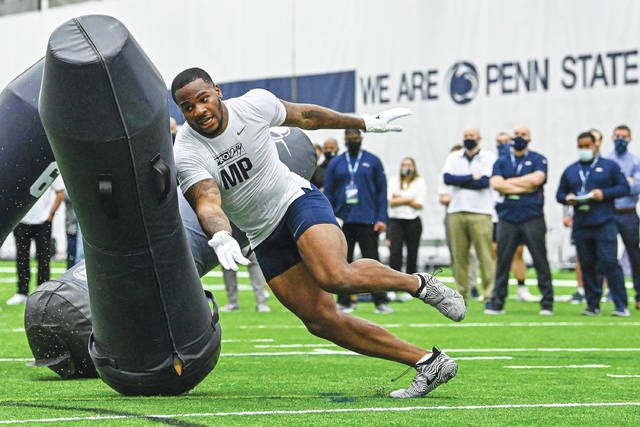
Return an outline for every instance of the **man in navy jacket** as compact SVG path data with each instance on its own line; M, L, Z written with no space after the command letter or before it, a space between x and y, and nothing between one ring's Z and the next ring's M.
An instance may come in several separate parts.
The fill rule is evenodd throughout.
M333 207L335 215L343 222L343 229L347 242L348 250L347 257L349 262L353 261L355 244L358 243L363 257L378 260L378 234L386 229L387 217L387 184L383 166L379 158L373 154L361 149L362 139L361 132L357 129L348 129L344 131L347 151L333 159L329 164L326 171L324 182L324 193ZM372 293L377 313L388 313L393 310L387 305L388 301L386 293ZM349 312L353 310L350 295L338 295L338 303L343 311Z
M623 273L617 261L617 229L615 217L615 199L629 194L629 185L620 168L614 161L600 157L592 133L584 132L578 136L578 153L579 161L569 165L562 175L556 196L558 202L574 206L573 236L582 268L587 308L582 314L592 316L600 313L599 305L602 293L602 284L597 278L596 269L606 277L615 305L615 310L612 314L616 316L629 316Z

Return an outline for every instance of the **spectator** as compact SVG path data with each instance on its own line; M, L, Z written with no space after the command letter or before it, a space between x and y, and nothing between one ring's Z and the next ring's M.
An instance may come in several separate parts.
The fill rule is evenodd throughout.
M16 259L18 278L18 289L16 294L7 300L7 305L16 305L26 303L29 288L30 276L30 255L31 239L35 240L38 265L37 284L39 285L49 280L50 276L51 238L51 223L56 212L63 200L64 192L64 186L61 178L59 175L53 182L50 188L40 197L13 231L16 244Z
M246 257L252 262L248 266L248 270L252 287L254 291L256 300L256 310L259 312L271 312L270 308L266 303L268 296L265 286L266 281L256 259L255 254L253 252ZM239 311L238 294L237 272L232 270L223 270L223 275L228 301L220 310L224 312Z
M176 119L172 117L170 117L169 121L170 125L170 129L172 140L172 142L175 142L176 134L177 136L178 127Z
M399 175L391 178L389 182L388 192L389 212L389 225L386 237L390 240L390 267L401 272L403 257L403 247L406 246L407 253L406 266L406 274L412 274L417 272L417 265L418 253L422 231L422 224L420 216L425 202L426 194L426 184L423 178L419 175L414 158L406 157L402 161Z
M613 137L615 148L613 152L609 154L608 158L616 162L625 176L630 188L630 194L626 196L615 199L615 217L617 228L625 247L630 264L635 292L635 307L640 310L640 233L639 220L636 208L640 192L640 158L628 151L628 145L631 141L631 129L625 125L619 125L614 130Z
M439 179L439 203L445 207L445 215L444 219L445 235L446 242L450 257L451 268L453 269L453 253L451 247L451 241L448 224L448 216L447 209L451 200L451 187L444 184L443 172L441 173ZM471 298L479 298L479 293L477 289L477 280L478 260L474 250L471 247L468 273L468 282L471 287ZM462 144L455 144L450 148L450 153L459 151L463 149Z
M473 245L480 264L482 275L482 287L484 298L490 297L494 268L491 252L492 226L492 215L494 211L494 197L488 185L492 167L496 157L492 152L480 150L481 135L477 129L466 129L464 133L464 151L450 153L446 160L443 170L443 179L445 184L451 186L451 200L448 207L448 226L452 251L454 276L457 288L466 300L469 296L469 268L470 246Z
M81 236L79 232L79 226L73 206L66 190L64 193L65 215L65 224L67 243L67 255L66 260L68 270L82 260L79 256L80 253L84 254L82 246L83 245Z
M593 316L600 313L600 302L602 294L602 285L597 276L598 270L606 277L615 305L613 315L625 317L629 316L623 273L617 259L617 231L614 200L629 194L629 185L619 166L614 161L598 156L594 136L588 132L583 132L578 137L578 161L567 167L562 175L556 195L557 201L564 204L574 206L573 227L573 236L579 258L581 262L587 307L582 315Z
M576 250L576 260L575 265L576 279L577 285L576 292L570 297L572 298L568 301L572 304L579 304L583 302L585 298L582 271L578 255ZM573 224L573 211L572 206L566 205L563 208L563 224L565 228L572 228ZM575 246L575 242L572 234L571 239L571 245Z
M358 243L363 257L378 260L378 233L385 231L387 219L387 184L382 163L378 157L371 153L361 149L362 137L359 129L346 129L345 136L347 151L330 162L327 168L324 183L324 192L333 207L336 216L343 225L343 231L347 241L347 259L351 264L354 254L355 244ZM372 293L376 314L392 313L386 293ZM348 313L354 310L351 295L341 293L338 297L338 307L344 312Z
M329 138L324 142L321 153L323 156L323 160L316 168L310 182L323 191L324 184L324 180L327 168L330 161L337 155L339 150L337 140L334 138Z
M497 234L497 256L495 285L491 302L486 308L485 314L503 314L505 302L508 292L508 283L509 273L516 248L524 242L532 255L538 282L538 287L542 295L540 315L553 315L553 291L546 247L546 226L543 213L544 198L543 189L547 174L547 160L543 155L528 149L531 139L530 129L522 127L515 129L512 148L509 156L501 157L494 165L491 186L503 196L504 200L498 211L499 219Z
M511 271L516 279L518 287L518 300L528 302L538 301L538 299L530 294L525 282L526 276L526 265L523 257L524 249L524 245L522 244L516 248L511 266ZM498 156L500 158L504 156L510 156L512 139L510 135L506 132L502 132L497 135L496 139ZM494 218L493 229L493 243L492 248L494 259L497 258L497 230L498 218L496 214ZM501 207L502 203L501 196L496 204L496 213Z

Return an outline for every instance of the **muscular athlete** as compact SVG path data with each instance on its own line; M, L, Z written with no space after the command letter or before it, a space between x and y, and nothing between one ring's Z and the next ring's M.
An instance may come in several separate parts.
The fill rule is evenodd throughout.
M416 368L417 374L410 387L392 392L391 397L402 398L423 396L455 376L458 368L455 361L435 348L430 352L400 339L378 325L338 311L331 293L366 293L386 291L405 291L433 306L450 319L458 322L464 318L466 310L462 296L427 273L409 275L394 270L374 260L361 259L349 264L346 260L347 244L327 199L305 179L291 172L278 158L276 147L268 128L282 125L311 130L325 128L340 129L355 128L370 132L401 131L400 127L389 122L410 113L404 109L388 110L376 116L350 116L315 105L290 103L279 99L266 90L252 90L240 97L222 101L222 91L204 70L192 67L176 75L171 88L173 98L185 116L187 126L182 126L176 138L174 151L180 186L197 215L202 228L212 238L209 242L224 269L237 269L237 263L247 264L238 244L231 236L230 219L247 235L268 283L277 299L302 320L311 333L358 353L399 362Z

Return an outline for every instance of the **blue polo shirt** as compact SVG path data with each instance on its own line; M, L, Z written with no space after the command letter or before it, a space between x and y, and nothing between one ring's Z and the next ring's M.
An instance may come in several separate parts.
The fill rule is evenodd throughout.
M522 223L529 220L543 216L544 194L543 187L544 183L530 193L513 195L505 195L503 202L496 205L496 210L500 220L516 224ZM547 174L547 161L544 156L534 151L529 150L524 156L517 157L513 154L501 156L494 164L492 176L500 176L505 179L522 176L538 171Z
M604 200L600 202L591 201L574 205L573 229L601 225L614 218L615 214L614 199L629 195L629 185L620 168L616 162L602 157L597 157L592 163L576 162L567 167L562 175L556 195L558 203L566 204L566 196L571 193L578 195L582 192L588 192L594 189L599 189L603 191Z
M358 202L354 204L346 204L346 188L350 183L351 179L346 152L334 158L329 164L326 171L324 183L324 194L332 205L336 216L342 219L345 223L368 224L373 224L378 221L387 222L388 217L387 210L388 205L387 196L387 184L383 166L379 158L373 154L361 149L362 156L354 175L354 182L358 189ZM351 156L351 166L355 166L356 157Z

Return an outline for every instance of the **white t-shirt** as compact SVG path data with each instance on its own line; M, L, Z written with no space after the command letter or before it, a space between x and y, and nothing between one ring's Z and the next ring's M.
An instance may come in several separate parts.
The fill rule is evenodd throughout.
M24 224L43 224L48 218L56 198L57 192L65 189L61 176L59 175L52 183L50 187L45 192L36 202L20 222Z
M495 196L493 191L490 187L482 189L468 189L457 186L450 186L451 201L448 207L448 213L465 212L494 215ZM459 150L449 154L443 168L442 174L449 173L453 175L472 175L476 174L491 177L493 170L493 165L496 159L495 154L489 151L482 150L473 157L470 162L464 154L465 150Z
M390 201L394 194L395 195L405 198L415 199L416 202L424 206L426 194L426 185L425 180L421 177L416 178L405 188L401 188L399 176L393 176L388 183L388 200ZM422 209L416 209L408 205L400 205L393 207L389 206L389 217L399 219L416 219L421 213Z
M270 235L284 216L289 205L303 194L302 188L311 188L310 182L292 172L279 159L276 146L268 128L281 125L286 117L285 106L272 93L261 89L254 89L242 96L224 101L228 111L228 125L223 133L214 138L203 137L186 123L179 130L175 141L174 152L179 184L184 194L194 184L203 180L213 178L220 188L223 210L230 220L246 233L253 249Z

